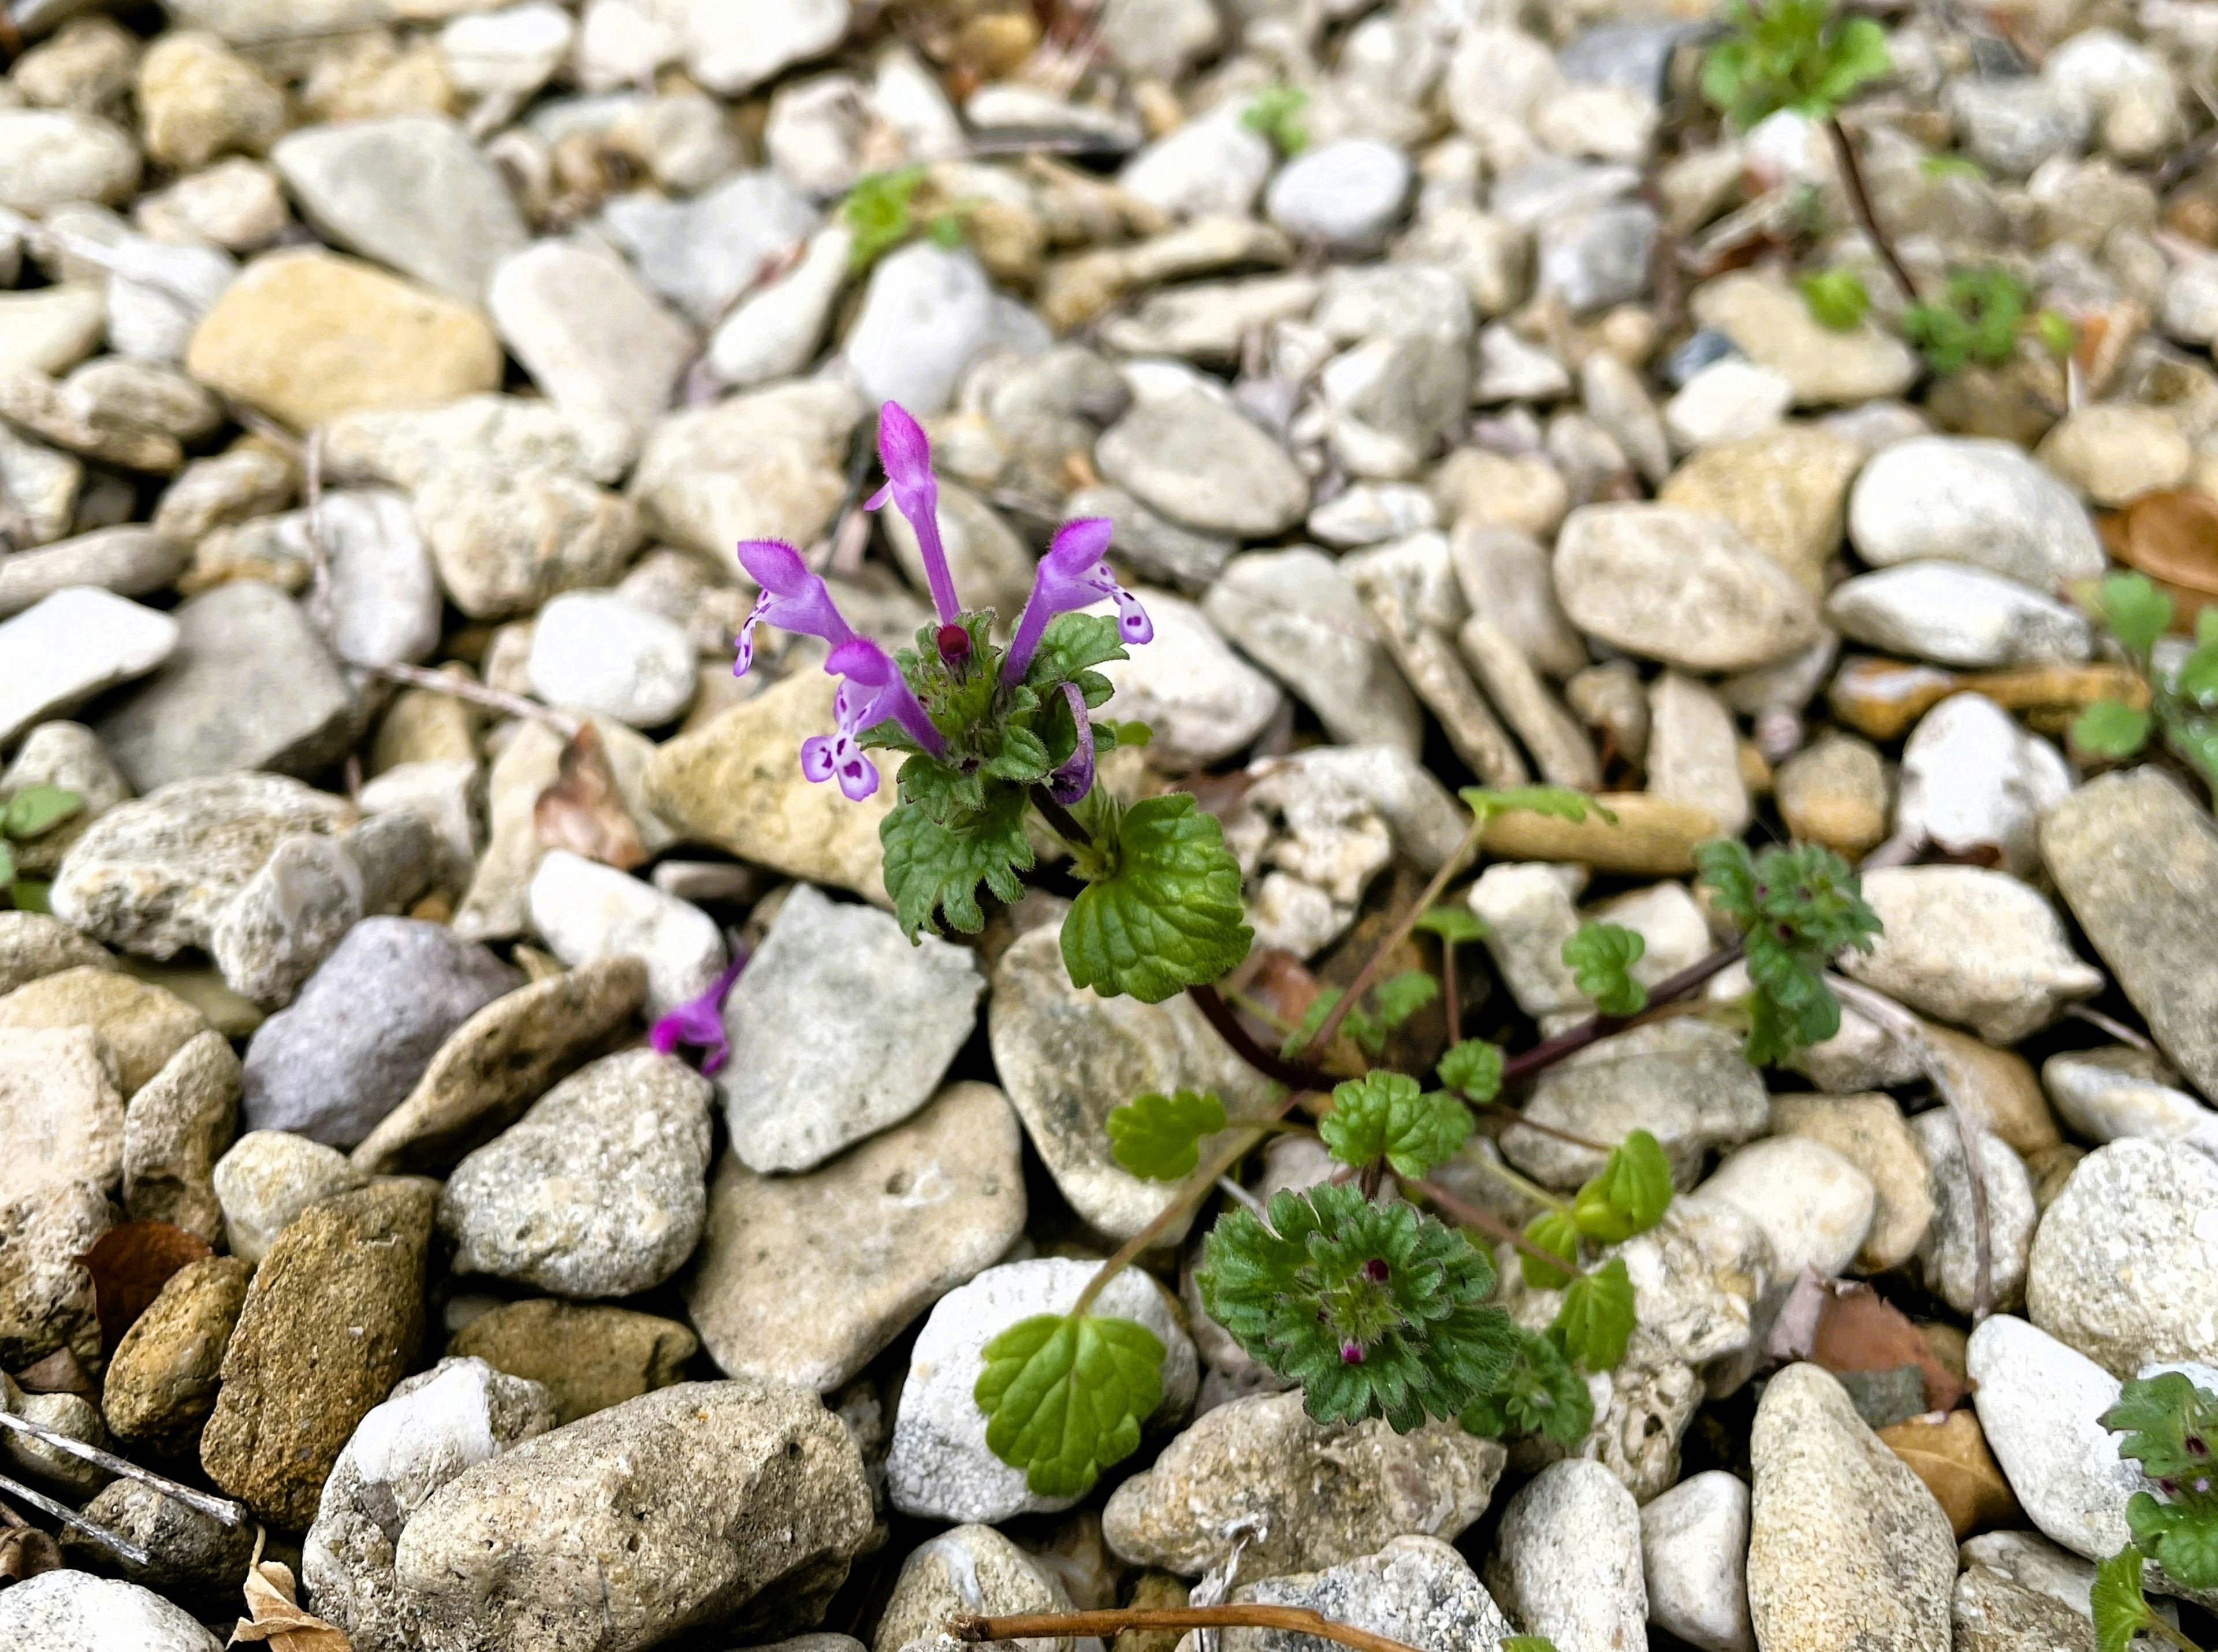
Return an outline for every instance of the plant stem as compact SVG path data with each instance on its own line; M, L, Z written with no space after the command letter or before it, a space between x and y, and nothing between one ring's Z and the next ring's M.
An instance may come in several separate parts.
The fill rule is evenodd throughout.
M1559 1272L1578 1273L1577 1265L1539 1247L1503 1219L1463 1200L1428 1179L1413 1179L1403 1184L1437 1206L1461 1224L1475 1229L1496 1241L1510 1244L1521 1253Z
M1906 304L1919 302L1918 292L1888 237L1880 226L1854 142L1837 114L1828 116L1825 125L1831 138L1850 204L1866 235L1873 244Z
M1329 1090L1338 1080L1330 1073L1309 1064L1287 1060L1267 1049L1251 1036L1214 985L1189 986L1186 994L1204 1017L1238 1055L1257 1072L1298 1090Z
M2183 1652L2204 1652L2197 1643L2168 1622L2151 1607L2143 1632L2153 1631Z
M1055 801L1044 786L1036 784L1030 789L1030 801L1051 828L1075 850L1090 849L1094 841L1092 834L1067 807Z
M1569 1144L1602 1154L1610 1152L1610 1145L1533 1119L1516 1109L1497 1101L1475 1103L1465 1095L1462 1099L1481 1115L1499 1119L1506 1123L1516 1124Z
M1442 987L1447 1038L1450 1048L1461 1042L1461 1018L1458 974L1455 963L1455 943L1442 937Z
M1525 1197L1559 1212L1569 1213L1572 1208L1571 1203L1530 1180L1498 1159L1491 1159L1479 1154L1465 1152L1462 1156L1465 1160Z
M1633 1016L1596 1016L1505 1061L1502 1080L1503 1086L1522 1080L1609 1036L1661 1017L1661 1013L1738 960L1743 956L1743 942L1737 940L1661 982L1651 991L1647 1005Z
M371 662L344 657L342 665L403 684L450 695L511 715L543 721L567 737L574 737L579 727L576 720L531 699L503 691L465 678L409 664Z
M1326 1618L1310 1608L1266 1605L1235 1605L1175 1608L1123 1608L992 1617L958 1615L947 1620L947 1632L957 1640L968 1643L1069 1637L1112 1637L1126 1630L1168 1630L1236 1627L1291 1630L1329 1640L1362 1652L1416 1652L1407 1643Z

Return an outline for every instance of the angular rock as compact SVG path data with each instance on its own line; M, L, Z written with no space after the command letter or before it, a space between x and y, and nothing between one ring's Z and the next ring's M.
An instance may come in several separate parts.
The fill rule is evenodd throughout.
M99 692L158 668L179 646L180 627L169 616L91 586L57 591L0 625L0 746L10 746L35 723L68 710Z
M612 582L621 572L641 541L640 516L631 502L565 473L542 469L509 470L458 464L435 470L416 493L415 511L443 585L457 606L475 619L499 619L529 611L561 591Z
M1784 1095L1772 1098L1771 1123L1775 1134L1805 1136L1832 1149L1863 1172L1875 1191L1874 1212L1855 1265L1861 1271L1877 1274L1899 1265L1918 1252L1935 1216L1935 1192L1926 1149L1892 1097L1880 1092L1836 1096Z
M1197 388L1181 388L1170 394L1139 399L1124 417L1104 432L1094 455L1102 474L1162 515L1193 529L1243 537L1265 537L1290 529L1306 514L1310 495L1309 483L1280 445L1228 404Z
M52 1186L0 1205L0 1369L20 1370L65 1346L83 1363L96 1360L102 1346L90 1277L82 1259L118 1217L98 1186L81 1181Z
M904 1560L878 1626L876 1645L894 1649L914 1643L933 1643L951 1616L958 1612L999 1614L1070 1611L1072 1603L1063 1584L1031 1556L990 1526L967 1524L943 1532L919 1546Z
M111 1191L121 1175L124 1112L110 1054L94 1028L71 1024L61 1028L0 1028L0 1200L15 1201L79 1182Z
M692 331L662 305L614 251L586 244L547 240L505 260L493 274L486 301L504 340L556 405L615 418L633 431L642 432L667 409L676 381L695 352Z
M215 1403L222 1359L245 1299L252 1265L246 1258L218 1256L191 1262L171 1277L155 1300L126 1332L110 1361L102 1392L102 1419L127 1449L144 1449L163 1457L189 1453Z
M712 407L675 413L661 420L647 436L630 486L650 531L661 539L721 560L740 539L771 537L809 545L824 532L846 492L842 467L851 435L864 410L854 391L838 382L804 380L732 398Z
M2086 621L2076 609L2018 583L1963 564L1925 560L1855 577L1835 587L1825 604L1825 618L1846 636L1874 647L1944 665L1977 669L2025 665L2075 663L2088 658L2092 645Z
M1720 1469L1692 1476L1641 1507L1639 1517L1649 1623L1703 1652L1756 1652L1747 1599L1746 1557L1751 1494L1744 1482Z
M213 1167L236 1135L242 1068L226 1036L212 1029L195 1035L135 1093L126 1113L122 1140L123 1206L131 1220L169 1222L213 1243L223 1232L222 1211L212 1185Z
M32 981L75 968L115 968L115 962L104 949L69 925L46 914L12 910L0 913L0 996L3 996Z
M678 1382L700 1345L691 1329L673 1321L612 1306L577 1304L536 1297L494 1308L472 1320L449 1340L448 1356L480 1358L496 1370L544 1386L554 1406L558 1424L566 1424Z
M256 1130L241 1136L217 1163L212 1173L212 1186L220 1208L226 1245L232 1254L253 1264L262 1260L283 1229L308 1206L362 1185L365 1179L338 1150L282 1130Z
M208 950L229 987L264 1009L282 1008L364 913L369 891L365 871L342 841L301 834L282 841L219 917L209 937ZM367 831L396 826L428 845L429 830L411 817L387 815ZM418 876L407 890L411 898L422 884Z
M2098 1420L2118 1401L2120 1380L2100 1365L2023 1320L1999 1314L1983 1321L1970 1338L1966 1364L1982 1430L2018 1501L2035 1526L2063 1547L2090 1560L2108 1559L2130 1539L2123 1513L2128 1500L2145 1486L2137 1463L2117 1457L2116 1439Z
M1513 1628L1459 1552L1435 1538L1407 1535L1390 1540L1377 1554L1317 1572L1288 1575L1237 1587L1230 1598L1236 1601L1305 1607L1331 1620L1417 1647L1458 1648L1468 1652L1495 1652L1514 1635ZM1294 1652L1296 1631L1234 1629L1224 1632L1228 1652Z
M151 1556L148 1564L139 1565L70 1531L64 1538L65 1556L77 1564L114 1565L127 1581L153 1590L213 1619L233 1611L239 1585L253 1556L253 1537L245 1525L226 1527L209 1515L136 1480L120 1479L110 1483L80 1510L86 1519L138 1545Z
M1943 1106L1922 1114L1911 1123L1932 1169L1934 1216L1918 1258L1927 1287L1961 1313L1971 1314L1977 1301L1977 1248L1981 1236L1973 1209L1962 1140L1949 1111ZM2028 1252L2039 1219L2033 1182L2023 1160L1999 1138L1975 1124L1972 1129L1980 1164L1985 1199L1985 1239L1989 1254L1987 1307L2007 1311L2019 1305L2025 1284Z

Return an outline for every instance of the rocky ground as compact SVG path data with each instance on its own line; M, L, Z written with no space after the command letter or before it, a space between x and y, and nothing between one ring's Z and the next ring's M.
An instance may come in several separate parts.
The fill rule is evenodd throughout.
M1874 202L1917 283L1999 266L2044 318L1968 364L1920 356L1819 122L1788 112L1739 133L1702 101L1700 0L166 0L166 9L18 0L0 124L0 801L60 785L84 807L12 847L30 911L0 911L0 1400L10 1412L245 1505L243 1527L18 1432L1 1438L0 1545L0 1644L13 1652L201 1652L230 1634L257 1538L353 1652L514 1652L934 1645L951 1612L1292 1601L1437 1652L1545 1634L1561 1652L2091 1652L2091 1565L2120 1548L2136 1474L2096 1420L2147 1366L2217 1359L2218 834L2188 763L2106 760L2065 735L2089 704L2147 692L2078 588L2122 558L2150 569L2191 618L2218 581L2218 164L2209 163L2218 4L2190 0L1879 4L1893 66L1845 111ZM1585 914L1638 930L1651 985L1716 946L1690 851L1715 833L1902 851L1863 885L1885 927L1837 1036L1768 1073L1699 1015L1626 1032L1510 1100L1575 1135L1657 1135L1682 1191L1663 1227L1629 1243L1640 1324L1578 1450L1318 1423L1200 1310L1188 1241L1106 1294L1170 1351L1142 1451L1074 1507L994 1457L970 1393L989 1337L1077 1289L1168 1197L1110 1157L1107 1110L1183 1086L1259 1105L1265 1085L1181 999L1153 1007L1072 988L1056 944L1062 872L972 936L908 944L883 906L877 798L806 783L795 749L832 715L815 644L765 629L749 676L731 675L748 536L804 546L863 630L904 644L930 616L914 534L863 509L883 399L925 421L958 585L1011 616L1055 523L1103 515L1156 635L1108 673L1154 739L1104 764L1117 791L1193 790L1242 862L1262 996L1347 981L1465 830L1454 787L1537 780L1611 794L1620 827L1505 820L1466 898L1491 930L1462 1013L1515 1049L1589 1011L1558 953ZM744 955L713 1079L645 1035ZM1867 1279L1918 1328L1878 1352L1810 1332L1838 1278ZM1593 1157L1538 1130L1487 1125L1494 1153L1547 1187L1576 1188ZM1823 324L1794 275L1860 271L1870 313ZM1317 1157L1289 1141L1257 1157L1250 1187L1313 1183ZM1474 1170L1464 1196L1520 1222L1532 1209ZM137 1542L132 1561L59 1524L55 1507ZM1428 1062L1444 1036L1437 1005L1398 1034Z

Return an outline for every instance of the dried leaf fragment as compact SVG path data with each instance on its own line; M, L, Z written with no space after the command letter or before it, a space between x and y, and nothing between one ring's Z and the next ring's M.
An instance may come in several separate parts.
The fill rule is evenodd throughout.
M542 844L549 848L565 849L625 871L643 863L648 857L620 795L606 751L596 727L587 721L565 745L559 758L557 779L539 795L534 807L534 827Z
M250 1617L238 1621L229 1643L266 1643L274 1652L352 1652L350 1643L343 1630L313 1615L297 1605L295 1582L289 1568L278 1562L259 1562L251 1567L243 1586Z
M170 1278L187 1265L214 1254L208 1242L174 1224L150 1220L122 1223L104 1234L82 1259L92 1279L104 1352L112 1353L124 1334L152 1302Z

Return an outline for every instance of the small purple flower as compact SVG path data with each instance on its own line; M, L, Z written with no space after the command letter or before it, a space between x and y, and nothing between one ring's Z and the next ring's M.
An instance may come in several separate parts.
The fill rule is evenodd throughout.
M1075 684L1066 682L1061 688L1071 711L1076 731L1076 745L1071 758L1050 773L1046 788L1054 802L1069 807L1081 801L1092 789L1094 777L1094 738L1082 693Z
M654 1021L649 1031L650 1044L659 1054L674 1055L681 1044L703 1050L699 1069L704 1076L713 1076L726 1063L730 1049L722 1016L722 1003L748 961L748 953L740 949L709 987L701 993L678 1005Z
M879 454L888 480L864 504L867 509L881 509L889 499L909 522L916 534L933 603L943 626L953 625L961 610L937 522L938 485L932 466L928 439L914 418L896 403L888 401L882 405L878 435Z
M946 743L920 704L890 656L879 645L865 638L852 637L831 651L825 670L844 678L834 698L835 733L804 739L800 750L804 777L816 783L836 777L844 794L858 802L875 794L881 778L875 765L865 755L859 738L866 730L891 717L920 745L934 756L944 755Z
M1059 615L1085 608L1106 597L1116 603L1121 639L1128 644L1144 644L1154 637L1153 624L1136 598L1118 584L1101 559L1113 534L1113 523L1107 518L1081 518L1063 524L1036 569L1035 583L1015 631L1003 670L1004 681L1013 684L1022 679L1049 622Z
M1342 1342L1341 1355L1344 1364L1352 1365L1364 1363L1364 1349L1360 1344L1352 1340Z
M855 635L838 610L822 579L809 572L796 548L778 540L741 541L737 548L738 559L747 572L762 588L760 597L740 630L734 675L744 676L752 665L754 627L761 621L790 631L818 636L836 647Z

